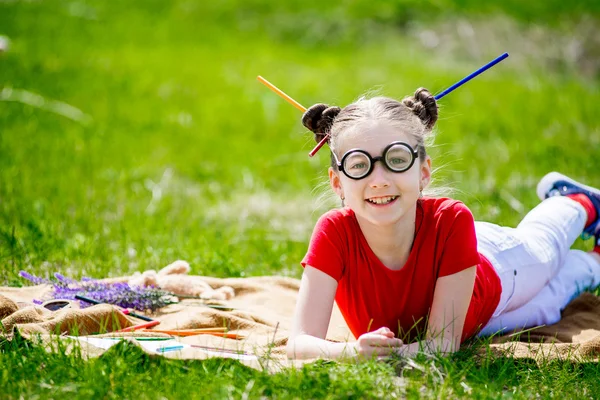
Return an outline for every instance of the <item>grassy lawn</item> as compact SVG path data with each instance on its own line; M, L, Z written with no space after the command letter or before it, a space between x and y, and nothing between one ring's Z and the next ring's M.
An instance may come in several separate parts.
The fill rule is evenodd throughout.
M328 152L306 157L314 142L299 123L300 113L258 83L255 76L262 75L307 107L317 102L345 105L363 94L375 92L400 99L421 85L436 93L504 51L512 53L508 60L443 99L433 155L438 187L451 187L453 196L467 203L477 219L514 226L537 202L534 185L547 172L555 169L599 187L600 123L597 118L600 69L600 3L590 0L571 3L555 0L528 5L517 1L478 2L469 0L392 1L380 5L364 0L347 1L342 4L292 0L278 5L263 0L210 2L196 1L36 1L0 0L0 31L11 43L0 59L0 285L22 285L20 269L45 277L57 271L76 278L116 276L164 266L179 258L189 261L194 274L236 277L274 274L301 277L300 262L319 214L336 205L325 185ZM400 397L600 397L598 363L549 362L543 365L509 359L476 358L468 348L452 357L353 364L322 362L270 376L228 361L180 362L153 359L127 346L113 348L103 358L85 361L75 355L49 354L24 342L3 343L0 355L0 398L52 398L66 395L76 398L233 398ZM590 243L577 241L576 247L588 250Z

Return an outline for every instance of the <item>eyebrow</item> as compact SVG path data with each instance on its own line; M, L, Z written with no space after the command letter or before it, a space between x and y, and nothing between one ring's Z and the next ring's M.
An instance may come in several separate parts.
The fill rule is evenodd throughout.
M351 148L345 151L341 152L342 156L348 152L354 150L360 150L365 152L370 155L374 154L361 147L351 147ZM376 153L378 154L382 154L386 147L393 143L398 141L393 141L395 142L391 142L384 146L381 150ZM403 142L409 145L416 152L419 145L414 145L408 142Z

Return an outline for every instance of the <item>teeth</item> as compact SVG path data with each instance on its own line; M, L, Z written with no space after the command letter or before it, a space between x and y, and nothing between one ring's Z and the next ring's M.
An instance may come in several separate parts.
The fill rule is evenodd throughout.
M386 204L396 199L398 197L396 196L388 196L386 197L382 197L370 199L367 199L367 202L368 201L375 204Z

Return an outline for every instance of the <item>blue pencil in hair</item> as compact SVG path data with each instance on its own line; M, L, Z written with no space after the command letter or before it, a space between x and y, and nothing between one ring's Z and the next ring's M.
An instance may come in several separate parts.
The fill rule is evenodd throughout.
M434 96L435 100L439 100L440 99L454 90L485 71L490 68L507 58L509 54L505 52L505 53L501 55L496 58L467 76L446 89L440 93Z

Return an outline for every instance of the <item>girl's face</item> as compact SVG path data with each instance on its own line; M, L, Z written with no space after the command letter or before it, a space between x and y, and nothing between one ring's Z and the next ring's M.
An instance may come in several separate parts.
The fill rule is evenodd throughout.
M429 157L424 160L417 158L409 170L402 172L393 172L386 168L382 161L376 161L371 174L359 180L350 179L342 172L330 167L329 174L331 186L339 196L345 198L345 204L351 208L357 216L375 225L383 226L397 223L406 215L410 215L414 210L421 191L429 183L431 175L431 161ZM366 151L372 157L381 156L386 146L395 141L401 141L409 144L413 149L417 151L415 139L399 127L384 121L360 123L350 132L343 132L338 139L336 155L340 161L344 154L351 149L360 149Z

